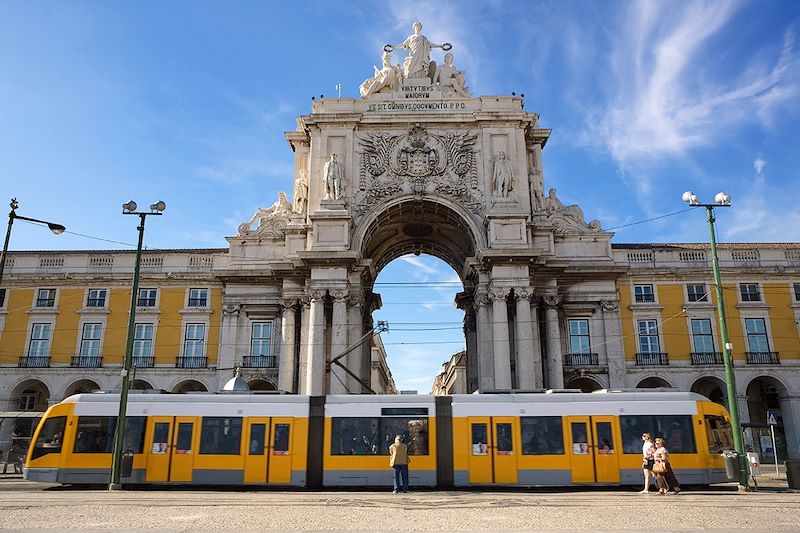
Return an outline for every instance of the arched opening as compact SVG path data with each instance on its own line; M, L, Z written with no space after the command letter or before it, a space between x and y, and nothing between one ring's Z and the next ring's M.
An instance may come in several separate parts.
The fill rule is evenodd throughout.
M264 379L257 378L247 382L248 386L251 391L273 391L277 390L275 384L272 383Z
M64 398L77 394L89 393L101 390L100 386L94 381L87 379L81 379L71 384L65 389Z
M671 384L664 379L659 377L649 377L642 380L635 388L673 388Z
M791 407L788 400L788 392L786 386L774 377L768 376L761 376L753 379L748 385L746 389L749 423L743 424L746 450L759 453L762 463L773 463L775 459L775 450L777 450L778 461L784 461L787 457L787 436L797 435L797 430L792 424L792 416L784 416L784 410L790 413ZM774 427L775 444L773 448L772 440L772 429L768 423L772 421L778 422Z
M578 389L582 392L586 393L602 389L603 387L600 383L593 379L588 377L580 377L574 378L565 383L565 388L572 389Z
M207 392L208 388L200 382L196 380L186 380L179 383L173 388L172 392L177 393L200 392Z
M373 306L372 320L388 321L389 329L371 349L364 362L370 367L361 370L361 374L368 376L373 389L429 392L438 374L450 372L447 393L468 393L478 389L476 354L469 347L469 336L474 337L472 298L473 280L469 279L468 261L479 247L486 246L480 240L482 235L467 214L460 212L461 206L453 206L428 198L404 198L388 205L384 210L365 221L363 233L356 235L355 242L364 257L370 259L373 267L364 282L371 291ZM382 371L388 356L391 361L391 376ZM466 348L467 357L453 357ZM455 301L461 310L454 309Z
M38 411L42 412L46 411L49 405L50 397L50 392L47 386L41 381L34 379L28 379L15 386L10 396L11 403L9 410L20 411Z
M130 385L130 389L135 390L153 390L154 388L150 383L144 380L140 379L134 379Z
M721 405L727 405L727 397L725 384L719 378L708 376L699 379L694 382L690 389L691 391L702 395L712 401Z

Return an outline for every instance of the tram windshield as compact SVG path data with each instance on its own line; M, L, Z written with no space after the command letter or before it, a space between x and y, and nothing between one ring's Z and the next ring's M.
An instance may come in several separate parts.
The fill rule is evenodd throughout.
M724 417L715 415L705 415L705 421L709 446L709 453L720 453L726 450L733 449L733 435L730 423Z
M46 419L35 443L31 459L36 459L45 455L55 453L57 454L61 452L64 431L66 423L66 416L60 416Z

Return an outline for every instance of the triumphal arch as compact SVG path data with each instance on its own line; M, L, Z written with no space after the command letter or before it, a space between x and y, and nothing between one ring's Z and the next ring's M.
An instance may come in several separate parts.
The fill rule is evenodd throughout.
M603 231L597 221L586 222L579 206L562 204L553 188L546 193L542 154L551 130L539 127L537 114L525 110L522 95L475 96L470 93L468 76L457 68L451 45L428 41L417 22L413 33L401 43L376 51L383 65L359 85L360 98L322 98L313 101L310 114L297 117L297 128L285 135L294 154L293 201L281 192L272 207L260 209L231 236L227 265L217 271L225 284L219 367L235 365L235 346L247 345L248 321L278 317L280 332L278 389L305 394L365 392L357 378L369 376L368 342L348 352L373 327L371 313L382 304L372 285L381 269L394 259L409 253L434 255L448 263L460 275L464 288L454 303L463 311L469 390L563 388L563 315L592 317L594 343L607 374L603 379L608 386L623 386L624 369L618 299L614 281L621 271L612 258L609 232ZM329 362L347 351L340 360L349 371Z

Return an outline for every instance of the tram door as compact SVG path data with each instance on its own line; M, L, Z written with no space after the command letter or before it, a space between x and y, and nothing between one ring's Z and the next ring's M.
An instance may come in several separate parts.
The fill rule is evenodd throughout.
M620 480L618 457L616 446L616 440L612 416L572 416L566 418L569 447L568 452L570 456L573 483L616 482Z
M471 484L512 484L517 482L518 475L514 434L514 419L510 417L469 417L470 444L469 461L469 480Z
M196 452L193 448L193 443L195 440L195 418L189 417L176 417L174 424L174 431L173 443L171 447L171 458L169 480L173 482L191 482L193 471L193 460Z
M249 483L263 483L286 484L290 483L292 470L290 445L291 441L292 418L274 418L260 417L248 419L247 440L248 444L245 462L244 482Z
M192 482L192 476L194 452L193 445L195 438L194 430L196 419L192 417L151 417L152 429L150 438L146 444L148 456L145 481L152 482Z
M150 438L146 443L148 457L147 462L146 475L145 479L149 482L165 482L169 480L170 448L172 444L172 430L174 417L151 417L152 430L150 434Z

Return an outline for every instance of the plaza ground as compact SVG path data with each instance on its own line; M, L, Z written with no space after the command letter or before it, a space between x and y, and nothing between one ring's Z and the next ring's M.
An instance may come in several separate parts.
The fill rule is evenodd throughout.
M634 530L657 529L661 531L692 530L725 530L800 531L800 494L786 490L786 481L762 476L758 492L738 493L734 485L686 491L678 495L639 494L633 489L593 489L497 491L441 491L419 490L403 495L394 495L387 491L294 491L248 490L213 491L178 488L110 492L100 489L81 489L27 482L15 476L0 480L0 495L3 511L0 515L0 529L70 529L115 530L162 529L179 531L208 530L465 530L576 530L589 531L623 529Z

